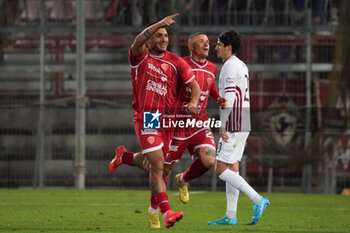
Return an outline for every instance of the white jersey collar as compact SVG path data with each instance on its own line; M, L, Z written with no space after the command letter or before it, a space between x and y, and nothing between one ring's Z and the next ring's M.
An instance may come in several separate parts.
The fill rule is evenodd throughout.
M166 52L162 53L161 55L157 55L159 56L149 53L149 56L155 58L160 58L164 57Z
M207 59L203 65L201 65L192 59L192 57L190 57L191 62L200 68L204 68L206 65L207 67L208 61Z

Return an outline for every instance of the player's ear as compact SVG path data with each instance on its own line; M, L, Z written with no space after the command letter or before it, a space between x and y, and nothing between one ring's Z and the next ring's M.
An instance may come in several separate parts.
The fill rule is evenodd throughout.
M189 51L192 52L193 50L193 43L189 43L188 46Z
M232 52L232 45L230 44L226 46L226 49L231 52Z

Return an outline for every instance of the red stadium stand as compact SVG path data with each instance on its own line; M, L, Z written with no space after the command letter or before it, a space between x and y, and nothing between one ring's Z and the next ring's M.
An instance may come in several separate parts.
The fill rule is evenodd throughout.
M13 44L12 45L14 49L38 49L39 47L39 42L40 38L39 35L35 34L20 34L13 40Z

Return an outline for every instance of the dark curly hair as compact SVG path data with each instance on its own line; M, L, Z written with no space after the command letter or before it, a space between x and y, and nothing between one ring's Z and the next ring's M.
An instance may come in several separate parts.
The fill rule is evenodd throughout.
M229 30L231 31L225 31L221 33L220 34L218 37L219 41L223 43L225 47L229 45L232 45L232 53L237 53L240 47L241 43L241 35L237 32L233 30Z

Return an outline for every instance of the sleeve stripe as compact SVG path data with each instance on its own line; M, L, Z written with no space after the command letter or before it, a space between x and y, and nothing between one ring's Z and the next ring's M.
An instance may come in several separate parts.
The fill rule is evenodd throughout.
M189 80L184 83L187 84L191 82L192 82L193 79L195 79L195 75L193 75Z
M228 86L230 87L226 87L225 90L230 89L239 89L239 87L237 86Z
M226 130L233 132L242 130L241 129L242 119L242 95L239 87L234 87L236 88L229 88L232 90L227 90L226 93L229 92L233 92L235 96L234 102L232 108L232 110L228 118L228 120L226 126Z

